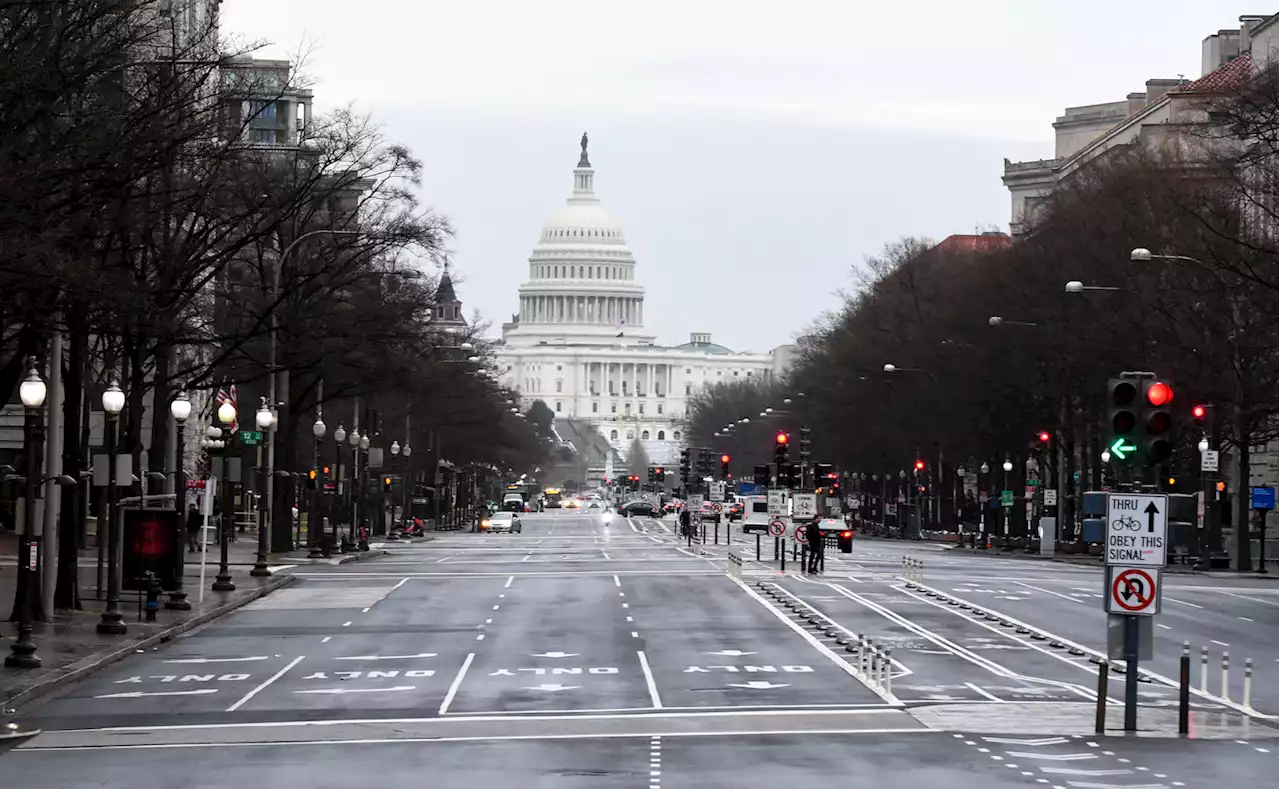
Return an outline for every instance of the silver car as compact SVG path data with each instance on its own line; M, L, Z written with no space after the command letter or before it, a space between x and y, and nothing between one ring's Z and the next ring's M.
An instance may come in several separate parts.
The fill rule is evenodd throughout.
M481 521L481 531L489 533L522 533L521 522L517 514L503 511L494 513L487 518Z

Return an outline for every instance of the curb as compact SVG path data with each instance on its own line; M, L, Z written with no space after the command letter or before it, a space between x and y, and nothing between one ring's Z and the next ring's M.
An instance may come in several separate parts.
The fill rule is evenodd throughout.
M160 643L165 643L177 636L259 599L274 591L292 584L298 579L285 573L274 576L244 598L228 602L157 633L143 640L100 655L90 664L65 671L0 701L0 708L17 710L21 705L28 705L82 679L131 655Z
M1027 554L1016 551L1004 552L998 549L983 550L954 545L948 551L965 555L982 556L1027 561L1045 561L1087 568L1105 568L1102 557L1084 557L1078 558L1054 556L1047 557L1036 554ZM1166 565L1161 571L1169 574L1224 578L1236 580L1246 580L1273 581L1275 576L1269 574L1255 574L1232 570L1199 570L1177 565Z

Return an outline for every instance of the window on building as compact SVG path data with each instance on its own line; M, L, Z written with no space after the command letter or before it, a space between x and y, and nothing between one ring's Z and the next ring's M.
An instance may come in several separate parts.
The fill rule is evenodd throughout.
M659 430L657 433L657 440L661 441L666 439L665 438L665 431Z
M593 402L592 405L592 413L598 413L598 408L599 404L597 402Z
M641 403L638 407L638 413L640 414L644 414L645 412L645 407L643 403Z
M685 372L686 375L691 374L691 369L686 367Z
M682 440L681 439L681 432L677 430L673 434L673 440L678 441Z
M739 375L739 371L734 371L733 374L734 377L738 377Z
M641 438L642 440L646 440L646 441L650 439L650 434L648 430L644 430L646 431L642 431Z
M562 390L563 383L561 380L557 380L556 383L556 392L561 394Z
M610 441L617 441L619 435L617 430L610 430L609 437Z
M658 415L662 415L664 411L664 407L663 406L660 402L657 406L657 413Z
M558 372L563 370L562 365L557 364L556 369Z
M557 412L561 412L562 410L562 404L560 401L556 401L555 406L555 411Z
M611 403L610 405L611 413L616 414L617 412L617 404L615 403Z
M692 385L687 383L685 385L685 395L690 397L692 390Z
M629 440L633 440L635 436L634 435L634 431L630 430L628 430L626 434L626 438Z

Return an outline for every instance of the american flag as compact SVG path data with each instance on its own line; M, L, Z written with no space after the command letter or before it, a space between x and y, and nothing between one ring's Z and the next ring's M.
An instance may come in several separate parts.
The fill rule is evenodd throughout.
M215 415L216 417L216 410L225 402L230 402L237 411L237 415L236 419L229 427L232 434L238 431L238 412L237 387L233 382L229 387L221 386L216 393L214 403Z

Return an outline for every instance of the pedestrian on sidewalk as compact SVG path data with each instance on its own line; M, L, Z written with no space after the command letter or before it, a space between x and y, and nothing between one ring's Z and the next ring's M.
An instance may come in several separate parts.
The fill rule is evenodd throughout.
M682 537L688 537L691 526L691 519L690 514L687 508L682 508L678 517L680 528L680 533Z
M202 524L202 517L195 503L190 503L186 515L186 528L188 540L188 552L197 552L200 548L200 535Z

